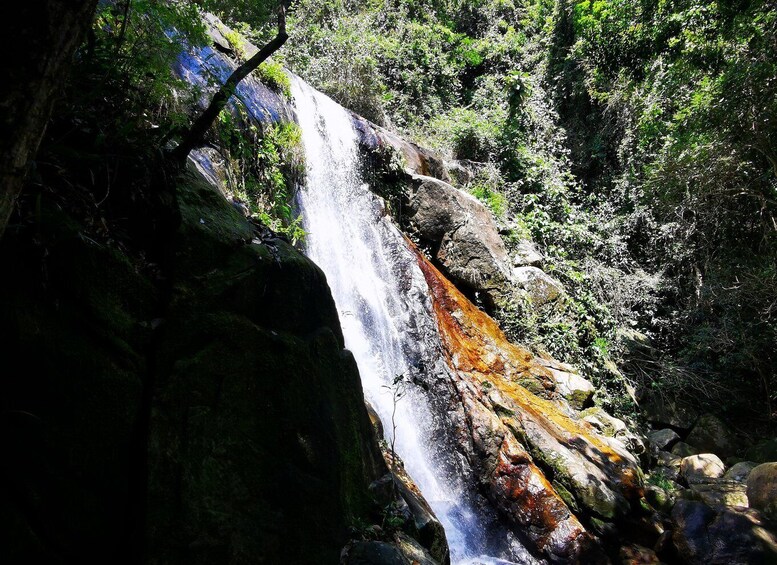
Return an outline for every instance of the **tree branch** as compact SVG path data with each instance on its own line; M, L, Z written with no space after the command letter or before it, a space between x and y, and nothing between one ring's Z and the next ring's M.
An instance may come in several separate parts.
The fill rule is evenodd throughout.
M275 37L264 46L253 56L237 68L233 72L214 96L209 105L195 121L178 146L169 153L170 158L179 164L183 164L191 151L202 142L206 133L237 88L238 84L283 45L288 37L286 29L285 7L283 3L279 6L278 17L278 31Z

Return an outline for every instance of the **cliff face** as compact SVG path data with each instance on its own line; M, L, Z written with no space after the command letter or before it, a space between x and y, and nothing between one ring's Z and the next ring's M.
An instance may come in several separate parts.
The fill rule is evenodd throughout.
M367 486L386 471L364 407L357 369L343 342L336 312L323 273L284 241L260 233L209 184L190 171L177 188L181 225L171 234L165 265L145 262L115 246L96 241L53 200L40 199L37 220L6 234L0 252L0 260L7 268L0 284L0 355L5 369L0 404L4 444L1 509L4 553L17 563L36 557L50 563L145 560L158 563L336 562L354 524L368 523L374 506Z

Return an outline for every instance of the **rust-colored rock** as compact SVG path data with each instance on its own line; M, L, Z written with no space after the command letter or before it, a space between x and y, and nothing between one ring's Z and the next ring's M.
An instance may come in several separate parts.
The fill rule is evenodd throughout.
M466 416L470 437L461 439L468 442L474 468L489 497L505 518L540 551L552 560L596 562L600 557L593 539L578 518L586 515L611 521L629 512L629 501L642 496L641 476L635 458L616 440L600 436L585 420L573 418L558 398L550 369L564 370L564 366L548 359L538 359L531 352L509 342L494 320L478 309L431 265L420 252L416 251L419 264L429 285L445 354ZM532 394L520 383L533 382L547 392L548 400Z

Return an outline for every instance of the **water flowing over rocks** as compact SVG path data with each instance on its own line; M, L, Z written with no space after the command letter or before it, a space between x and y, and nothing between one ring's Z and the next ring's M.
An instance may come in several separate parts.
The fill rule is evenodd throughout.
M533 496L545 497L550 508L559 500L602 518L614 518L625 514L629 507L628 500L641 497L641 481L635 457L617 442L609 442L585 422L574 420L553 402L533 395L517 383L521 378L552 382L551 372L529 352L508 342L495 322L474 306L419 254L419 261L429 284L447 357L457 379L456 385L466 409L472 435L471 444L478 456L481 481L489 482L498 491L511 484L501 479L505 465L520 466L524 485L533 477L536 483ZM516 516L515 520L537 520L537 529L582 533L577 524L560 526L553 521L559 515L552 512L543 516ZM564 501L540 471L538 465L569 498ZM539 506L539 501L526 506ZM517 492L514 484L511 492Z
M379 519L369 484L387 473L364 407L358 373L351 354L345 350L338 317L322 271L290 245L247 221L207 180L192 169L179 181L170 229L163 284L156 273L122 250L89 237L87 229L58 202L42 197L33 232L47 244L45 260L23 226L9 231L0 246L3 264L19 266L1 280L0 319L5 333L0 348L6 369L22 377L3 382L1 431L6 451L0 466L2 473L3 559L10 563L336 563L355 523ZM147 223L146 215L132 222Z
M416 530L414 539L399 531L390 539L352 541L343 552L343 563L445 562L440 547L440 524L445 526L453 563L534 562L518 540L537 557L553 562L603 563L608 557L625 562L669 561L708 562L768 562L773 540L758 511L743 509L744 476L720 477L726 467L712 454L689 458L700 451L707 419L665 397L653 396L644 403L650 421L665 431L653 434L649 453L644 438L598 407L591 407L593 386L570 367L510 344L494 322L463 295L462 290L491 308L511 292L524 292L535 305L558 299L564 288L538 268L543 257L527 243L508 256L491 213L473 197L449 184L467 185L476 169L465 163L446 163L431 152L340 108L334 109L317 94L303 94L322 111L339 115L337 125L320 116L312 122L325 141L316 151L336 151L348 159L328 161L328 173L307 182L319 188L342 184L340 210L333 212L328 224L348 229L315 251L322 224L312 224L308 253L324 267L337 302L347 346L355 352L370 400L375 402L388 439L395 436L406 463L373 483L372 492L395 487L401 492L401 507ZM395 217L430 257L404 239L387 213L388 207L358 173L357 159L387 164L386 150L400 156L404 171L388 171L401 196ZM296 119L310 134L310 121L280 98L264 97L252 114L259 121ZM397 385L400 374L408 395L396 403L399 425L392 427L392 407L380 394ZM644 489L637 457L657 463L653 470L663 485ZM376 273L350 281L355 266L364 271L369 263ZM327 255L345 248L346 258L327 265ZM697 471L695 461L712 461L713 472ZM302 201L303 215L315 209ZM197 65L185 59L183 66L196 70ZM215 60L226 57L223 46ZM217 167L208 175L218 179Z

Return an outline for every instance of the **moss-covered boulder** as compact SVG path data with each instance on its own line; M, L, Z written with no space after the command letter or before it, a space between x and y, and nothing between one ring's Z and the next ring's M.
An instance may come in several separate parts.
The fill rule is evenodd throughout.
M355 527L376 519L369 483L387 473L365 410L357 368L344 344L336 311L323 272L288 244L253 226L204 179L188 172L176 190L181 224L168 231L153 263L144 249L129 250L133 243L100 238L55 200L42 197L31 214L7 232L0 245L4 276L0 278L0 352L4 367L0 405L0 432L5 450L0 462L0 535L4 563L336 563Z

